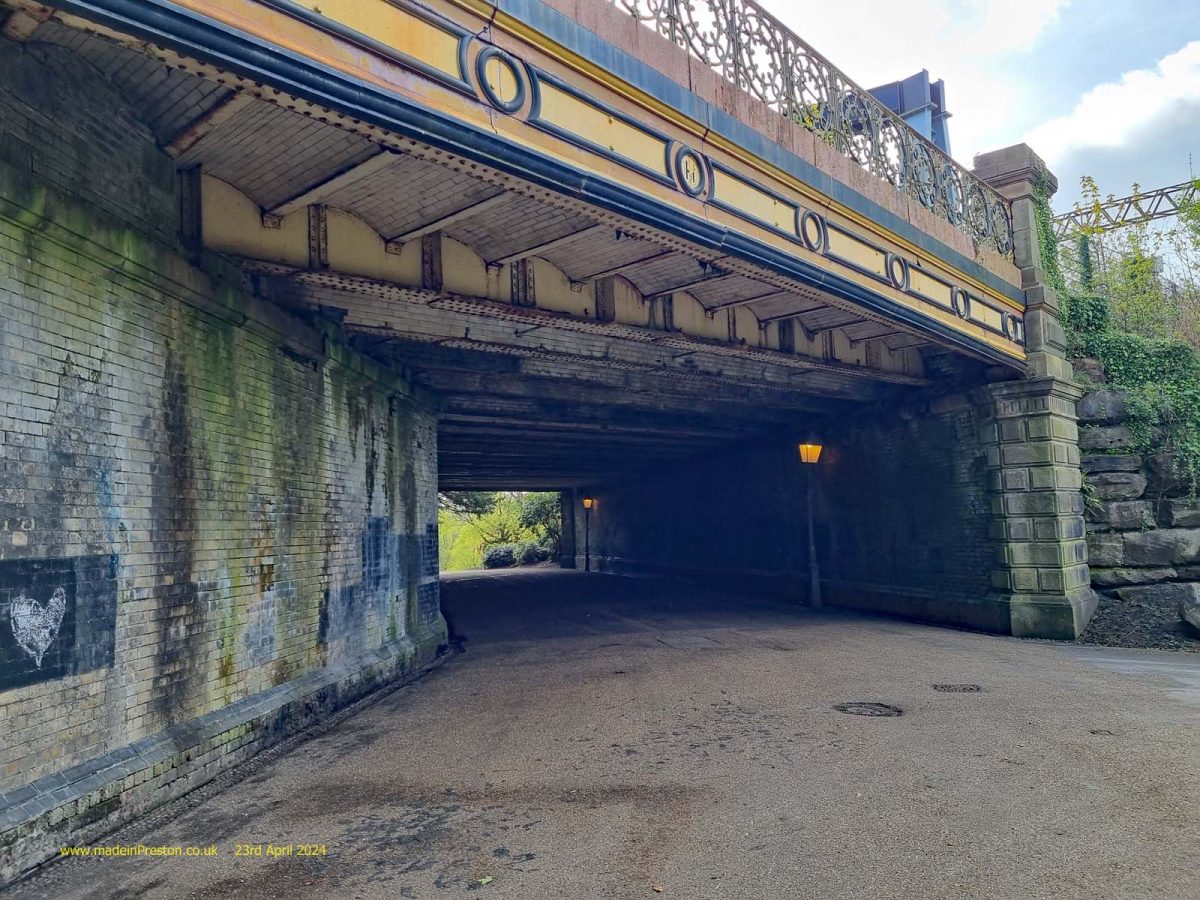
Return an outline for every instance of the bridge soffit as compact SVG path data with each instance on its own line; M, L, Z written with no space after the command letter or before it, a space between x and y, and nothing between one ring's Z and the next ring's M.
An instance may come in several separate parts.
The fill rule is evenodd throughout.
M512 38L505 47L476 37L486 24L456 4L442 3L440 13L380 1L324 3L319 14L283 0L178 0L179 4L426 106L448 118L498 134L520 151L565 163L583 184L572 204L577 218L562 230L495 257L474 247L465 257L441 261L441 268L470 283L472 295L512 303L523 279L553 284L536 292L538 306L595 317L612 280L624 285L624 262L590 273L565 273L551 262L554 253L607 234L687 257L702 271L670 292L634 290L643 309L630 316L631 301L618 289L616 302L633 324L662 324L664 306L694 336L827 359L899 373L915 373L920 365L910 348L926 337L1018 366L1023 358L1023 309L1016 296L969 276L799 182L792 183L704 140L701 126L656 117L607 85L572 80L563 63ZM348 274L398 278L402 284L425 285L411 263L427 236L447 234L474 221L486 224L512 192L563 208L563 195L502 171L289 97L166 51L167 61L315 117L493 185L493 190L397 233L375 230L385 255L366 265L341 255ZM206 198L205 235L215 249L252 256L275 243L266 258L299 263L296 218L305 222L304 254L310 263L310 209L334 206L350 187L382 184L394 154L376 153L266 208L255 235L225 196L216 215ZM664 221L656 229L654 216L617 214L612 205L582 203L591 175L623 185ZM233 113L223 108L175 147L203 164L197 145L217 140ZM704 296L709 264L713 280L741 278L742 294ZM335 216L329 246L349 225ZM818 302L836 311L833 318L813 312ZM222 192L204 177L204 197ZM455 255L459 243L451 240L439 252ZM317 256L318 269L332 263Z

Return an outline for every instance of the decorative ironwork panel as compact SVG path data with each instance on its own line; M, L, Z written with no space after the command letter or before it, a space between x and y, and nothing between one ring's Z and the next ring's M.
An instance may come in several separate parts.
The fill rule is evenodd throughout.
M1011 212L1006 200L914 130L867 91L861 88L768 12L750 0L611 0L638 20L703 61L729 81L783 115L813 132L819 139L969 234L974 241L1011 259L1013 248Z

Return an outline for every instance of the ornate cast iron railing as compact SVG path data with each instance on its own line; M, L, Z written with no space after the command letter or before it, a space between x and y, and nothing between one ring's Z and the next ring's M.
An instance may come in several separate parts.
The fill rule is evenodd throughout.
M610 0L642 22L697 57L740 88L814 133L818 138L969 234L977 242L1011 258L1013 247L1011 212L1006 200L913 129L752 0Z

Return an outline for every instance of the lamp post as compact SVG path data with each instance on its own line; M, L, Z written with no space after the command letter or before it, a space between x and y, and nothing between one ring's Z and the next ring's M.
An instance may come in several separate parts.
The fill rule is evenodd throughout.
M590 519L591 511L595 502L594 498L586 495L582 500L582 504L585 511L585 572L590 572Z
M808 556L810 575L810 605L815 608L822 606L820 591L820 580L815 540L814 516L815 468L824 447L817 441L811 438L798 446L801 461L806 471L807 486L807 522Z

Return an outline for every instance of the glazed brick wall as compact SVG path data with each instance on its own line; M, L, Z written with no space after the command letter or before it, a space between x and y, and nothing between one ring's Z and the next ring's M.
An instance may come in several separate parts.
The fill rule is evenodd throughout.
M248 294L217 262L202 273L178 254L175 168L118 92L71 54L5 42L0 47L0 375L0 640L0 791L11 791L94 758L338 667L442 638L436 576L436 422L429 400L349 350L335 331L316 332ZM15 642L12 602L33 583L43 610L55 578L73 584L67 618L39 665ZM254 747L254 736L225 723L239 746Z

